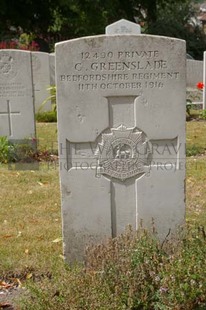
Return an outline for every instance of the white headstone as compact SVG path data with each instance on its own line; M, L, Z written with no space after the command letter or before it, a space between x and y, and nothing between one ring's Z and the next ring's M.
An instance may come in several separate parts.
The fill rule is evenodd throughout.
M34 94L35 112L42 111L50 111L51 109L51 102L52 101L48 100L45 105L42 105L46 98L48 98L50 95L49 91L47 90L50 86L50 57L48 53L40 52L32 52L32 68L33 78L34 90Z
M83 258L85 246L91 242L102 240L107 237L114 237L122 232L129 223L135 230L141 225L150 228L154 222L159 238L163 240L169 233L175 232L178 226L184 223L185 207L184 199L185 159L185 74L185 42L177 39L147 35L113 36L101 35L62 42L56 45L56 68L60 172L62 199L64 250L65 257L68 261Z
M50 53L49 55L50 71L50 85L55 85L55 53Z
M197 89L196 85L197 85L198 82L202 82L203 80L203 61L202 61L187 59L186 65L187 67L187 87L195 89Z
M31 54L29 51L11 50L0 50L0 136L6 136L10 139L26 139L31 137L35 137L35 124L34 115L33 92L32 82L31 65Z
M206 109L206 88L205 90L206 86L206 52L204 52L203 68L203 82L204 86L203 91L203 109Z
M122 19L114 23L107 26L106 29L106 33L107 35L124 34L139 34L141 33L141 29L140 25L126 20L124 19Z

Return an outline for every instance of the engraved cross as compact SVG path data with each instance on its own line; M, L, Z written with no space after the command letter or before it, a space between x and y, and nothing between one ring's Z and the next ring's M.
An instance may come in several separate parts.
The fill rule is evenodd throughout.
M140 221L138 206L138 185L144 175L149 176L150 169L165 169L169 164L177 168L178 162L178 137L171 137L167 139L154 140L141 130L138 126L136 118L139 99L140 96L111 96L106 98L108 103L109 117L109 127L100 134L96 140L82 143L77 143L66 140L66 168L68 172L73 168L85 170L92 169L97 172L96 176L105 177L111 180L110 194L111 198L111 232L113 238L123 232L126 226L130 224L136 230Z
M7 116L8 120L8 128L9 134L7 135L11 136L13 135L12 128L12 115L18 115L22 114L18 111L11 111L10 101L8 99L7 102L7 111L3 112L0 112L0 116L3 115Z

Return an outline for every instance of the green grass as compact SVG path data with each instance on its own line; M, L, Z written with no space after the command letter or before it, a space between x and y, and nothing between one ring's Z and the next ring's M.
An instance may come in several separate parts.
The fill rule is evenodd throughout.
M36 121L39 122L50 122L48 123L53 122L51 123L56 122L57 122L57 115L56 111L49 111L47 112L40 112L36 113Z
M188 158L187 161L186 172L187 170L187 185L186 189L187 199L187 219L189 222L196 223L196 222L200 225L206 226L206 156L200 158Z
M45 264L49 266L50 259L61 254L61 243L51 242L61 236L60 207L58 173L57 169L52 168L52 167L42 163L40 171L11 171L7 169L7 165L0 168L0 176L2 185L0 193L1 206L0 217L1 228L0 237L0 267L1 273L10 272L24 273L25 268L34 269L45 269Z
M52 152L57 153L58 148L57 139L57 124L55 123L37 123L36 125L36 129L38 144L38 149L41 151L46 151L44 150L50 151L54 151Z
M206 122L204 121L190 121L192 122L187 122L187 129L186 148L186 152L187 156L194 156L206 153Z
M87 267L77 266L65 266L62 258L61 219L59 181L58 167L54 164L40 163L40 171L25 171L9 170L6 164L0 164L0 178L1 182L0 201L0 279L14 281L14 277L20 279L23 285L28 287L29 292L21 303L20 310L37 310L76 309L80 310L147 309L172 309L205 309L206 301L206 249L205 245L206 239L204 227L206 227L206 158L203 154L206 148L206 122L187 122L187 150L198 149L198 156L191 156L187 158L187 178L186 187L187 219L188 227L186 236L177 246L167 243L164 249L154 240L144 233L136 239L129 232L122 236L96 248L90 249L88 253ZM57 151L57 131L55 123L37 123L37 137L39 141L39 147L41 151L53 149Z

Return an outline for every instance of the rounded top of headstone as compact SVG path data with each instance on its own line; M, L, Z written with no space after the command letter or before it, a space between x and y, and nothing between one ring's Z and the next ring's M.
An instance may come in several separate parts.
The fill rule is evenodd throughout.
M124 34L141 34L141 29L140 25L129 21L124 19L122 19L118 21L107 26L106 29L106 35Z

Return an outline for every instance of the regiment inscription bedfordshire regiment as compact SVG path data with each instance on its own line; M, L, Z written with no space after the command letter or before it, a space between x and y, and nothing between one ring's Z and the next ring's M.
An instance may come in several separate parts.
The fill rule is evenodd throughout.
M167 80L176 79L177 81L180 77L180 71L173 71L167 60L164 60L163 56L159 50L154 50L141 51L118 51L114 52L110 51L106 52L80 52L79 62L75 63L73 68L74 74L64 74L60 75L60 81L75 82L79 91L90 91L96 89L126 89L163 88Z
M71 40L56 44L56 70L59 144L64 244L64 253L67 260L81 260L84 254L84 248L90 242L102 240L107 237L114 237L123 232L126 226L130 224L135 230L141 224L149 229L154 222L158 237L163 240L168 234L172 234L184 222L185 206L184 202L185 154L185 72L186 53L184 41L172 38L145 35L121 34L117 33Z

